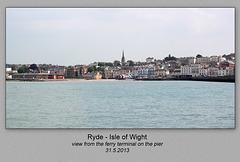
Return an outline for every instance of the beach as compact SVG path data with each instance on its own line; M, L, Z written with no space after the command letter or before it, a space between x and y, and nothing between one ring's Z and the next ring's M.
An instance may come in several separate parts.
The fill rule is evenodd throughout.
M72 78L70 79L45 79L45 81L133 81L134 79L119 80L115 79L93 79L89 80L85 79L76 79Z
M29 80L31 79L27 80L13 79L6 79L6 81L134 81L134 79L119 80L115 79L93 79L89 80L85 79L73 78L70 78L66 79L43 79L31 80L33 79Z

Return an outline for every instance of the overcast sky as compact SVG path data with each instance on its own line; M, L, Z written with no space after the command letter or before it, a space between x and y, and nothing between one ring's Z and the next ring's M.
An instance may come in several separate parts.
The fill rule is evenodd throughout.
M227 54L235 52L235 16L235 12L233 8L67 8L6 8L6 49L7 63L19 63L23 64L40 63L46 63L62 65L88 64L97 61L111 62L121 59L123 49L124 50L126 60L143 61L148 57L153 57L157 59L162 59L170 54L176 57L195 56L199 53L204 56L219 55Z

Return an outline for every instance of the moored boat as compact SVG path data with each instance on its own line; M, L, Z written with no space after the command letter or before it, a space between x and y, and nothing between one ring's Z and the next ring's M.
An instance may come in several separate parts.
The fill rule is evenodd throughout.
M116 78L119 80L126 80L128 78L124 75L120 75Z

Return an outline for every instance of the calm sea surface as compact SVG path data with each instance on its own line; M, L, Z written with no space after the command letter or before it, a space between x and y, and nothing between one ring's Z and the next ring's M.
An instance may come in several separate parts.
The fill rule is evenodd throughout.
M6 127L9 128L234 128L235 124L235 96L234 83L203 82L191 81L60 81L54 82L6 82Z

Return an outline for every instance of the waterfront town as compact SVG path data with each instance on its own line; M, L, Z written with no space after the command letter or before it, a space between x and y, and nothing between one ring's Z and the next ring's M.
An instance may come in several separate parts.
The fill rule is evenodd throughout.
M101 79L137 79L141 80L147 79L152 80L159 80L179 78L202 78L213 77L217 78L226 77L235 77L235 53L219 55L213 55L209 57L198 54L194 57L184 57L176 58L170 54L162 60L151 57L147 57L145 62L135 62L131 60L126 61L124 51L122 51L122 56L120 61L116 60L112 62L94 62L87 65L80 64L67 66L54 65L50 64L6 64L6 80L21 80L25 79L36 80L53 80L76 79L96 80Z

